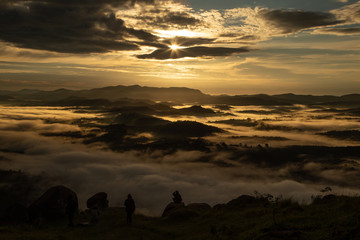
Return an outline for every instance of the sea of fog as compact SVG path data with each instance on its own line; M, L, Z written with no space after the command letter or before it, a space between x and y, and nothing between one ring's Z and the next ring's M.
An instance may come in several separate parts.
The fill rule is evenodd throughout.
M224 203L242 194L267 193L277 196L289 197L304 203L311 201L311 196L322 194L321 189L330 186L336 194L358 194L360 189L360 157L347 157L338 162L327 162L323 159L308 159L302 163L292 163L292 159L288 159L288 163L270 167L252 163L241 158L235 159L232 153L214 147L211 151L189 150L180 149L169 153L161 150L141 151L134 149L118 151L109 147L107 143L99 141L85 141L105 134L101 127L111 123L114 118L111 113L85 108L0 106L0 168L4 170L18 170L31 175L45 175L48 179L46 187L62 184L70 188L78 194L80 207L85 208L86 200L97 192L108 192L110 206L122 206L128 192L133 195L139 212L149 215L160 215L165 206L171 201L171 193L179 189L185 203L204 202L211 204ZM235 106L222 110L222 114L213 116L154 116L172 121L189 120L220 128L225 131L209 136L203 137L204 140L223 146L232 146L238 150L284 148L291 146L320 146L335 147L360 146L357 139L342 137L335 137L328 133L334 131L360 131L360 117L352 114L338 114L323 108L310 108L300 105L288 107ZM150 140L153 133L144 131L136 137L146 136ZM300 173L310 177L300 178L293 173ZM217 111L218 106L202 106ZM187 106L175 106L181 108Z

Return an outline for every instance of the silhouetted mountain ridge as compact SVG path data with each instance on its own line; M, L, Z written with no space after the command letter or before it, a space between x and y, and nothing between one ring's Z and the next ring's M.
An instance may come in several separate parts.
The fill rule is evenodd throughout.
M218 104L241 105L262 105L267 106L284 105L303 104L307 105L312 104L320 104L341 105L349 103L356 104L360 103L360 94L351 94L340 96L322 95L324 96L304 95L298 95L291 93L272 95L263 94L245 95L212 95L203 93L199 90L183 87L151 87L135 85L129 86L117 85L119 86L113 86L83 90L71 90L63 88L51 91L38 90L34 89L25 89L18 91L0 91L0 96L8 96L1 101L25 102L59 105L66 99L75 98L104 100L111 101L117 101L124 98L135 99L148 99L157 102L171 102L181 104L187 103L198 104ZM91 102L86 104L91 104Z

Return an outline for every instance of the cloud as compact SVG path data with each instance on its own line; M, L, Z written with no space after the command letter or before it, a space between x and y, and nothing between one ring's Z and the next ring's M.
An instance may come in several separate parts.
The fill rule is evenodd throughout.
M17 47L50 51L60 53L105 53L115 51L135 51L149 49L143 46L158 48L153 53L139 55L138 58L167 59L171 58L227 56L241 52L237 50L239 45L255 43L262 40L266 40L273 36L298 32L307 29L345 24L359 21L360 2L327 12L311 12L299 10L271 10L264 8L238 8L222 10L197 11L185 4L176 1L154 0L86 0L79 2L52 0L44 0L26 1L20 0L10 1L6 0L0 3L0 40ZM164 45L177 42L182 46L194 46L194 49L184 49L175 54L169 54ZM353 30L349 30L337 34L346 34ZM208 49L199 46L207 44ZM227 44L228 48L224 48L222 44ZM164 40L165 36L170 38Z
M185 12L170 12L163 17L164 18L160 18L158 17L155 22L160 23L173 24L181 26L195 25L200 23L201 21L198 19Z
M121 1L109 0L98 1L88 0L77 2L55 0L55 1L46 0L42 1L24 1L17 0L13 1L2 1L0 9L0 39L19 47L52 51L66 53L102 53L111 51L128 50L138 50L140 46L126 39L132 37L146 41L154 41L157 37L145 31L126 27L123 20L116 17L114 12L116 8L128 8L137 3L144 3L148 4L154 2L149 0L135 1L125 0Z
M160 215L166 204L171 201L171 194L175 189L180 191L186 204L193 202L206 202L212 205L219 203L224 203L243 194L252 194L255 190L261 193L269 193L277 196L282 195L300 201L310 201L310 196L317 193L317 189L321 189L329 182L335 190L338 182L347 186L352 185L347 183L348 179L358 180L357 171L349 172L342 169L335 170L332 165L320 162L314 166L310 166L310 159L302 164L290 164L272 169L244 163L240 158L234 167L217 167L203 160L207 159L214 162L221 161L235 162L231 155L220 152L215 154L192 151L178 151L173 154L164 155L160 152L149 154L131 151L119 153L88 148L82 145L61 143L60 141L40 137L30 133L25 134L8 132L0 135L0 143L7 142L21 150L26 154L4 152L0 153L10 161L0 163L0 168L23 169L26 173L37 174L44 172L59 184L67 185L78 194L81 208L85 208L86 200L97 192L104 191L108 193L111 206L122 206L123 201L129 192L133 195L141 212L152 215ZM317 183L313 183L314 178Z
M133 8L129 10L127 9L120 9L117 13L121 18L125 20L128 26L133 27L139 27L152 30L167 29L181 28L182 29L195 29L198 27L203 25L203 18L191 8L177 1L158 0L154 4L145 6L137 5Z
M330 11L332 14L336 15L337 18L340 19L348 24L353 24L360 23L360 1L356 2L357 3L347 5L341 8Z
M199 57L206 57L225 56L229 56L234 54L245 53L251 51L245 47L236 48L216 47L211 47L199 46L197 47L192 47L174 50L170 49L171 48L158 49L153 52L149 54L138 55L137 57L141 59L156 59L160 60L171 59L176 59L188 57L196 58Z
M181 192L185 203L198 202L207 202L212 205L226 202L243 194L251 194L256 190L261 193L269 193L276 196L281 195L300 201L309 201L311 195L318 194L319 190L330 184L333 189L346 187L356 189L359 181L357 157L340 157L339 151L347 151L347 149L315 148L301 147L285 148L281 149L270 148L269 152L256 148L242 149L234 152L225 150L201 151L178 150L170 153L163 151L134 151L114 152L101 145L86 145L74 142L65 142L63 138L45 137L38 134L45 130L54 131L75 128L68 120L80 117L69 110L49 108L19 108L1 108L9 114L0 116L4 121L0 122L0 169L20 169L30 174L46 173L57 184L64 184L78 193L81 208L85 208L86 200L97 192L104 191L108 193L111 206L122 206L127 193L132 193L141 212L152 215L160 215L167 203L171 201L171 194L175 189ZM328 121L329 127L344 128L351 125L345 120L342 125L337 122ZM83 114L80 122L95 121L93 114ZM62 124L47 124L39 120L45 118ZM216 136L216 141L224 141L220 136ZM31 115L32 120L21 120L27 118ZM253 135L255 131L251 129L249 134ZM80 125L82 131L87 127ZM308 134L306 138L315 138ZM54 129L46 128L54 125Z
M296 200L308 199L314 193L314 189L304 184L289 180L278 180L274 177L272 182L265 184L258 180L254 181L253 174L260 174L261 178L272 174L246 165L241 166L241 172L238 167L221 173L221 168L215 168L206 162L196 163L197 159L212 156L198 152L186 152L178 151L171 155L164 155L160 152L151 155L134 152L117 153L92 149L76 144L66 144L46 138L42 138L30 133L24 134L10 133L0 136L0 143L9 142L14 147L9 149L15 150L15 146L23 152L1 153L11 161L0 162L0 168L22 169L27 173L34 174L45 173L52 178L54 182L68 186L78 194L81 208L85 208L86 200L97 192L104 191L109 194L110 206L122 206L124 199L129 192L133 195L141 212L153 215L160 215L165 206L171 201L171 194L175 189L180 191L186 204L193 202L207 202L212 205L219 203L224 203L243 194L251 194L256 190L262 193L270 193L276 195L293 196L297 195ZM225 155L213 157L221 160Z
M281 30L284 34L297 32L306 29L317 27L329 26L344 23L344 20L338 20L335 15L330 13L320 12L310 12L299 10L268 10L264 9L259 12L259 17L265 20L271 25L276 28Z
M8 120L4 121L0 118L0 130L17 131L25 132L26 131L40 131L53 132L74 131L78 131L79 129L78 127L73 125L56 123L50 124L46 124L41 120L28 120L18 121L12 120L14 121Z
M343 35L356 35L360 34L360 27L347 27L342 28L331 28L319 29L315 31L315 33L326 34Z

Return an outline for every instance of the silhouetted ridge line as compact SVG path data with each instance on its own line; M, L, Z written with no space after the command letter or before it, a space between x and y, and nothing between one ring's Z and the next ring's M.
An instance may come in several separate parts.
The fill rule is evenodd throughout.
M0 91L0 96L8 96L0 98L1 102L5 102L38 105L61 105L61 101L75 97L83 99L101 99L113 102L124 98L135 99L146 99L154 101L169 102L180 104L188 103L189 104L220 104L245 106L250 105L275 106L280 106L297 104L312 105L344 105L348 104L355 105L359 105L360 101L360 94L351 94L340 96L322 95L324 96L304 95L298 95L291 93L272 95L263 94L245 95L214 95L206 94L196 89L181 87L151 87L135 85L127 86L119 85L99 88L80 90L71 90L63 88L51 91L38 90L34 89L25 89L18 91Z

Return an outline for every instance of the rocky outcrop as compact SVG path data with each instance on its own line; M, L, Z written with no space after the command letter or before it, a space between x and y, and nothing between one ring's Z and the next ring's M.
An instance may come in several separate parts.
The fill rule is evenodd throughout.
M54 220L66 217L66 207L70 198L76 203L76 209L78 209L78 199L76 193L70 189L64 186L55 186L46 191L42 196L31 204L28 209L29 218L30 222L34 223L38 223L39 221L46 220Z
M91 197L87 200L87 207L90 208L94 207L95 206L99 208L100 209L108 208L109 206L109 202L107 198L108 194L104 192L100 192Z
M174 210L170 212L166 218L167 220L171 221L180 222L184 221L188 221L198 216L199 216L199 212L195 210L185 207L183 208L179 208Z
M163 212L162 217L167 217L167 219L172 220L186 220L198 215L199 212L205 210L211 209L211 206L206 203L191 203L185 206L185 204L183 203L178 203L170 202L166 207Z
M232 200L227 203L228 206L239 206L252 204L257 202L257 199L255 197L248 195L242 195L237 198Z
M251 205L261 204L264 205L270 204L267 198L263 197L256 197L248 195L242 195L237 198L230 201L224 206L227 208L245 208Z
M213 207L215 209L242 209L250 206L259 205L265 206L271 203L269 201L266 197L256 197L248 195L242 195L237 198L229 201L228 203L224 204L218 204Z
M191 203L186 206L186 207L190 209L197 210L206 210L211 209L211 206L209 204L205 203Z
M166 206L166 207L163 212L162 217L165 217L169 215L176 210L180 209L185 208L185 207L184 203L176 203L172 202L170 203Z

